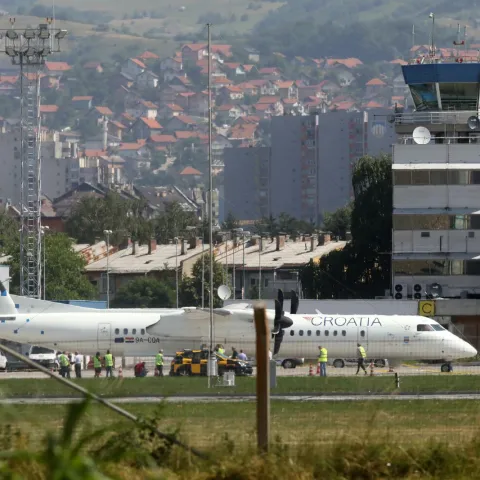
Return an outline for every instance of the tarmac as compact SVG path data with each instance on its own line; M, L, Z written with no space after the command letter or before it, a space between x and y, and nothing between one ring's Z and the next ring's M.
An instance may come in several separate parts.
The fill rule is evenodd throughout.
M275 401L309 402L321 402L382 401L406 401L429 400L480 400L480 394L456 394L404 395L398 394L390 395L330 395L318 396L296 395L272 395L270 400ZM255 402L257 398L253 395L249 396L181 396L159 397L129 397L113 398L105 399L114 404L155 404L163 402L172 403L212 403L227 402L232 403ZM82 398L62 398L20 398L0 399L0 405L58 405L82 402Z

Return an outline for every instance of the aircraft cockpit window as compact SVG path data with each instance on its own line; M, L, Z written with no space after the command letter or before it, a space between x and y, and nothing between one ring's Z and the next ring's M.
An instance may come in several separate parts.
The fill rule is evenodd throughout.
M0 317L0 321L4 322L7 321L15 321L16 319L16 317Z
M125 327L123 331L124 335L127 335L128 333L128 329L126 328Z
M346 336L346 331L344 330L342 330L342 336Z
M431 327L436 331L442 331L446 329L440 325L434 324L430 324Z
M365 332L363 329L360 333L361 337L365 337Z
M299 333L300 336L303 336L304 332L303 330L300 330Z
M316 332L316 336L320 336L320 330L317 330Z
M290 336L294 336L294 331L292 330L290 330Z
M135 335L136 333L136 329L132 329L132 334Z
M141 329L141 335L145 335L145 329Z
M417 326L417 331L434 331L434 330L431 325L425 324L420 324L418 325Z
M327 329L324 334L325 336L329 336L329 332Z
M115 334L118 335L120 331L117 327L115 330Z
M308 330L307 333L308 336L311 336L312 332L311 330Z

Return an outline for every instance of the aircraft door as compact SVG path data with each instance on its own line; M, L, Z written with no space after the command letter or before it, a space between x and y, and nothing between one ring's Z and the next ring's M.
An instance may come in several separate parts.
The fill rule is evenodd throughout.
M97 349L102 350L111 349L111 324L107 323L99 323L97 331Z

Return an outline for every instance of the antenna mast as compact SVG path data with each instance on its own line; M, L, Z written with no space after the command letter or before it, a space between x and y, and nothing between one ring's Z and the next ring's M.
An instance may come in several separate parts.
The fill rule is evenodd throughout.
M435 41L434 37L435 29L435 14L431 12L429 16L432 20L431 39L431 56L434 57L436 52L435 49Z
M415 24L412 24L412 50L413 48L414 46L415 48ZM413 49L412 52L413 54Z
M212 162L212 110L211 87L211 24L207 22L208 42L207 46L208 62L208 85L207 89L208 95L208 153L209 173L208 208L209 230L209 251L210 277L209 281L210 285L209 290L209 343L209 363L210 357L213 353L214 334L213 311L214 280L213 261L213 185ZM212 369L208 368L208 386L210 389L211 383Z

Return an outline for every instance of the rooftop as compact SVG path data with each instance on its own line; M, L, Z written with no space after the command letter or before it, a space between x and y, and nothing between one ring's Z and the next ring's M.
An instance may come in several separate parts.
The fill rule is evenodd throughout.
M291 240L286 240L281 250L277 251L277 245L276 238L272 241L268 238L263 240L263 251L259 252L259 240L254 246L248 240L245 245L245 269L254 270L258 270L260 265L263 270L298 267L306 264L312 259L316 262L323 256L335 250L340 250L344 248L347 242L330 242L325 245L318 246L315 240L313 252L311 249L311 243L310 239L303 241L299 240L295 241ZM227 249L227 264L232 268L235 261L235 268L243 268L243 244L240 242L235 251L235 260L233 253L233 243L229 241ZM214 249L216 260L220 263L225 264L225 243L222 243Z
M132 246L125 248L114 253L109 256L109 270L110 274L145 274L152 271L158 271L175 270L176 263L180 266L184 261L202 253L202 245L192 249L187 249L185 254L181 255L181 245L169 244L171 245L157 245L155 250L148 254L148 245L135 246L135 254L132 253ZM107 258L105 257L86 265L85 270L88 273L106 271L106 266ZM204 249L208 250L208 245L205 245Z

